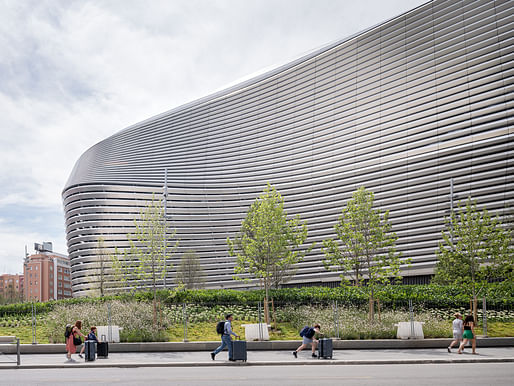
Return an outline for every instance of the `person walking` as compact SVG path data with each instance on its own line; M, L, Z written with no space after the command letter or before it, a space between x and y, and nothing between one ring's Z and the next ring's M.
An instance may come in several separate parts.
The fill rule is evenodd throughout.
M234 361L232 354L232 340L231 336L240 337L236 333L232 331L231 323L233 319L233 315L228 313L225 317L225 323L224 321L223 331L221 335L221 345L210 354L212 360L215 360L215 356L226 347L228 347L228 357L229 361Z
M71 355L76 353L76 347L83 343L80 339L80 335L85 338L85 335L80 331L82 326L82 322L77 320L74 326L73 326L69 335L66 340L67 360L69 362L75 362ZM82 351L79 353L79 357L83 358Z
M474 319L472 315L468 315L465 319L463 325L463 341L460 345L458 351L459 354L462 354L462 350L464 349L465 344L470 340L472 344L472 354L476 354L476 343L475 326Z
M311 344L312 350L312 358L316 358L317 356L315 352L317 345L319 336L324 335L320 331L320 324L316 323L313 327L307 327L309 326L304 327L300 333L303 339L302 343L293 353L294 357L297 358L297 354L305 348L306 348L308 344Z
M451 348L456 344L459 346L462 340L463 330L463 326L462 315L458 312L454 314L455 318L452 323L453 333L453 340L447 348L448 352L451 353Z

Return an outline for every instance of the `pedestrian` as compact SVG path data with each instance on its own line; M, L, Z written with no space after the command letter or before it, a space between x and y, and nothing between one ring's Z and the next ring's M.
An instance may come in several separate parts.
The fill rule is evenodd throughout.
M92 326L89 333L88 333L86 341L87 340L91 340L96 342L97 343L98 343L97 334L97 330L96 326Z
M302 343L296 350L292 352L295 358L297 358L297 354L305 348L306 348L308 344L311 344L312 350L312 358L316 358L317 356L315 352L317 345L319 337L323 335L320 330L321 329L320 324L316 323L313 327L305 326L300 333L303 339Z
M453 340L450 344L447 349L450 354L451 352L451 348L456 344L459 346L462 340L463 330L463 326L462 315L458 312L454 314L455 318L452 323L453 333Z
M76 321L75 325L71 328L71 332L66 340L66 346L68 362L74 362L76 361L72 358L72 354L76 353L76 347L82 344L80 337L81 336L85 338L85 336L80 330L82 326L82 321ZM79 357L83 358L82 353L84 349L83 347L82 350L79 354Z
M228 348L228 355L229 361L234 361L232 354L232 340L231 336L240 337L232 331L231 323L233 319L233 315L228 313L225 317L225 321L223 327L221 335L221 345L213 352L211 352L211 359L215 361L215 356L227 346ZM222 323L224 322L219 322Z
M472 345L472 354L476 354L476 343L475 326L474 319L472 315L468 315L465 319L463 325L463 341L459 347L458 353L461 354L464 347L467 342L471 341Z

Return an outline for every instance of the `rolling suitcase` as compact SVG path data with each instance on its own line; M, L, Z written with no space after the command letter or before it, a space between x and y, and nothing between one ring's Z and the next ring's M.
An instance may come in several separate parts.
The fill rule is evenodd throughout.
M97 345L97 358L104 358L102 359L108 358L108 342L98 342Z
M93 361L95 360L96 348L95 346L96 342L92 340L86 340L84 344L85 344L85 361Z
M247 360L247 356L246 341L240 340L235 340L233 341L232 342L232 358L230 359L236 360L240 360L246 362Z
M332 359L333 353L333 344L332 339L326 338L322 338L318 340L318 359L321 358L327 359L328 358Z

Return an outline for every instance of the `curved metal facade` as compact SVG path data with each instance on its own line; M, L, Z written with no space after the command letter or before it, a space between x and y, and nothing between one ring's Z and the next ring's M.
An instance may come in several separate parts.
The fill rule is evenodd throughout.
M247 82L136 124L96 144L80 157L63 191L68 246L72 267L74 296L86 295L96 284L88 271L98 256L98 238L104 238L106 250L127 246L126 234L132 232L133 220L154 194L161 198L165 167L168 171L168 210L170 226L176 229L181 245L174 255L174 265L185 250L194 250L201 259L208 288L248 286L232 280L234 260L227 255L226 237L235 235L249 206L269 181L282 193L289 215L298 214L309 223L309 242L318 241L317 246L301 264L291 283L317 283L337 280L338 274L325 271L322 264L321 240L334 236L333 227L345 203L360 185L374 191L378 207L389 210L393 228L399 236L398 247L413 263L404 275L420 275L432 272L444 217L450 211L450 182L453 178L456 201L471 195L481 206L502 216L513 213L514 149L513 87L514 73L514 8L509 1L434 1ZM168 283L173 282L174 271L169 269Z

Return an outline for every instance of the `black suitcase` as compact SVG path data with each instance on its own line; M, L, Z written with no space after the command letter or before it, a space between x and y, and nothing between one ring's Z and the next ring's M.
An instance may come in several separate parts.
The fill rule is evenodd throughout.
M100 358L108 358L108 342L98 342L97 345L97 357Z
M247 356L246 341L240 340L235 340L233 341L232 342L232 358L230 359L236 360L240 360L246 362L247 360Z
M328 358L332 359L333 353L333 343L332 339L326 338L322 338L318 340L318 359L321 358L327 359Z
M85 344L85 361L94 361L95 359L96 349L95 344L96 342L92 340L86 340L84 344Z

